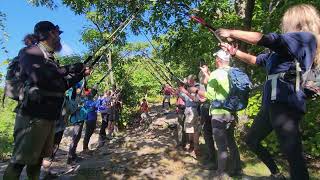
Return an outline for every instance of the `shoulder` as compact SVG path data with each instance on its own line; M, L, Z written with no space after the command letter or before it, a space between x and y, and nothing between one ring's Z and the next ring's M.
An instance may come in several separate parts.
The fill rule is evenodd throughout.
M227 70L226 70L222 68L219 68L214 71L212 73L211 71L210 78L219 78L225 76L229 75L228 74Z
M282 39L288 43L289 44L293 43L309 45L313 43L316 43L316 38L314 34L309 32L293 32L289 33L281 34Z
M25 53L29 55L38 56L43 56L43 54L39 47L35 45L27 47L24 49L24 51Z

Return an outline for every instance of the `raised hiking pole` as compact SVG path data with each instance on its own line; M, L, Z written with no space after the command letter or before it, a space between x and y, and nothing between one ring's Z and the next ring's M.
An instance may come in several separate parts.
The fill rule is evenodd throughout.
M177 77L167 65L163 63L163 65L167 72L169 72L169 74L170 74L172 78L170 78L174 81L178 81L177 82L185 84L179 77ZM157 50L151 41L146 35L143 31L141 31L142 33L148 41L152 48L153 48L157 55L159 54L158 50Z
M221 43L223 42L220 37L219 37L215 31L218 30L206 22L205 21L204 19L195 15L193 14L195 13L190 13L189 12L193 12L196 11L194 10L199 11L198 9L194 8L192 8L184 3L180 2L181 3L176 3L176 2L174 3L166 3L168 4L172 4L177 8L179 6L185 8L186 10L190 11L188 12L181 12L186 16L198 23L201 24L207 28L208 28L209 31L215 36L217 40Z
M84 62L84 64L86 64L91 68L93 68L95 64L101 60L101 55L97 55L98 52L101 51L103 51L99 54L103 54L112 44L120 35L133 20L136 16L136 13L137 15L139 9L137 8L135 13L133 13L131 17L126 19L123 23L121 23L119 27L109 36L105 43L95 50L92 54L93 55L88 56L88 57ZM92 62L90 64L90 62L94 56L96 56Z
M213 27L206 22L205 23L204 19L201 18L194 15L190 15L189 17L193 20L199 23L208 28L208 29L212 34L213 32L213 34L220 43L222 43L223 42L220 37L219 37L215 31L217 30L217 29Z

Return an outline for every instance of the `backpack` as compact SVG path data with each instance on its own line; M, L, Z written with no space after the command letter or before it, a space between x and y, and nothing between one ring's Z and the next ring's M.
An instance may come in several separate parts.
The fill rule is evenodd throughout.
M76 90L72 88L73 89L69 89L67 92L66 98L65 100L65 104L66 114L71 115L77 111L79 102L79 98L77 98L73 99L72 97L72 93L74 92L71 92Z
M72 115L71 115L69 120L71 124L73 124L77 123L82 122L87 119L87 117L88 111L83 107L78 108Z
M304 92L305 93L307 98L312 98L319 97L320 95L320 69L315 68L311 68L309 71L305 72L302 76L302 80L303 80L302 84Z
M24 81L21 81L19 56L17 56L10 62L7 69L7 73L5 79L5 85L3 97L2 101L4 102L6 96L12 99L17 101L21 101L23 99L24 95Z
M230 90L228 95L226 99L222 101L220 100L216 100L212 101L211 106L213 108L220 109L224 109L231 112L234 112L242 110L246 108L248 104L249 95L252 84L248 76L248 75L238 68L230 68L228 71L229 84Z

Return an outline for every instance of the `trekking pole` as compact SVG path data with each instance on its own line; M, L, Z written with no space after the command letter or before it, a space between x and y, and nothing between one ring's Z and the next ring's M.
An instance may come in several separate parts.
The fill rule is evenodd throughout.
M117 68L117 62L115 62L116 64L107 70L107 71L101 79L96 83L95 84L95 85L99 85L112 71L116 66ZM128 55L130 52L129 52L125 54L124 57Z
M151 71L153 70L149 70L151 69L147 66L144 66L144 67L152 76L156 78L157 82L159 82L161 86L162 84L163 86L163 84L159 78ZM141 62L141 61L140 60L140 62Z
M155 71L156 71L163 80L171 86L172 86L170 82L167 80L169 79L167 79L162 75L159 73L160 72L156 70L158 69L154 66L148 61L146 61L154 70Z
M163 70L162 69L160 65L154 60L148 56L149 55L145 53L145 55L144 53L145 57L147 57L153 64L159 68L158 70L157 68L159 75L161 73L164 78L165 76L165 79L170 80L171 80L171 78L167 76Z
M172 76L174 81L183 82L181 79L176 76L168 66L164 63L163 65L167 71ZM155 47L151 41L142 30L143 35L146 37L146 38L149 43L152 47L156 53L158 56L159 54L159 53L157 49Z
M108 38L107 41L96 50L92 53L92 55L87 58L84 62L86 64L88 64L94 56L96 56L97 53L102 50L101 54L109 48L112 44L120 35L132 21L136 16L136 13L137 15L139 9L137 9L135 13L133 13L131 17L127 19L122 23L121 24ZM101 60L99 56L97 56L89 66L91 68L98 62ZM110 42L108 41L111 40Z
M218 30L206 22L205 21L205 20L200 17L196 16L193 12L193 15L188 12L189 13L185 12L182 12L183 14L196 22L201 24L207 28L208 28L209 31L214 35L217 40L221 43L223 42L220 37L219 37L215 31ZM197 10L195 11L200 11L194 8L193 9L189 6L181 2L179 3L174 2L176 3L166 3L168 4L172 4L177 8L178 6L183 7L189 11L192 11L190 12Z

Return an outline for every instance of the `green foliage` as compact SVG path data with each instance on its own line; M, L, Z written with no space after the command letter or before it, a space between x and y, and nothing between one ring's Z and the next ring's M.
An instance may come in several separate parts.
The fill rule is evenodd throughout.
M304 142L303 143L304 147L308 153L312 156L316 157L320 157L320 116L319 112L320 110L319 97L318 99L310 100L308 101L307 106L308 111L304 117L304 119L301 125L301 129L303 130L303 138Z
M1 107L0 110L0 156L0 160L7 159L11 153L12 152L13 144L13 131L15 114L13 111L17 103L14 101L6 97L4 107L5 108ZM0 94L2 98L3 93L3 89L0 89Z

